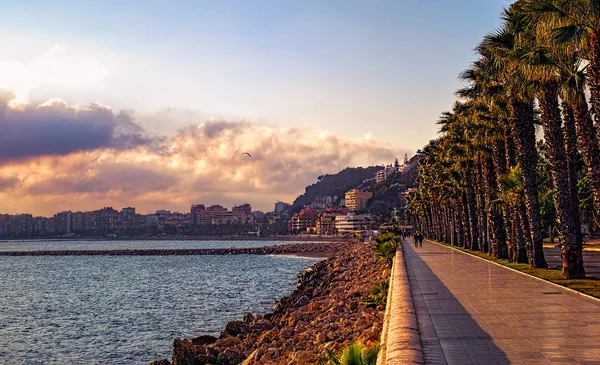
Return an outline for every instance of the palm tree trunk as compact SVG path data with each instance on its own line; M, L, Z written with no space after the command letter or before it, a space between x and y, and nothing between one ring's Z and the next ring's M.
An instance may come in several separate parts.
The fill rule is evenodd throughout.
M463 218L463 224L465 240L462 242L461 247L468 248L470 247L471 237L471 228L469 212L467 199L467 195L466 190L463 190L462 198Z
M509 248L509 262L514 262L525 263L529 262L526 253L526 247L529 234L529 226L525 230L523 220L527 219L526 216L520 208L520 203L513 203L515 202L509 204L509 208L511 224L511 230L512 244ZM505 134L506 154L506 160L509 166L517 166L517 153L514 138L514 131L512 127L507 129Z
M522 243L518 247L518 257L517 262L522 263L528 263L533 262L533 250L531 236L531 230L527 216L527 212L525 204L521 201L518 205L519 213L519 219L521 227L522 237Z
M456 202L456 206L455 213L457 225L458 240L456 245L462 247L464 246L465 238L465 234L463 222L464 222L463 209L462 210L463 205L460 200Z
M489 254L488 227L488 216L486 206L486 192L484 178L484 166L481 156L478 160L477 177L477 201L478 217L480 229L481 234L479 242L481 250Z
M600 212L600 148L597 128L594 124L584 95L582 95L577 102L572 104L578 138L584 163L586 164L586 173L590 182L590 188L593 199L593 213ZM594 224L598 225L594 214Z
M569 175L569 182L571 202L573 209L579 209L578 181L576 168L577 148L577 138L576 123L574 119L573 109L571 107L568 103L563 102L562 106L565 134L565 145ZM581 215L580 213L575 216L575 229L578 241L583 243L583 237L581 227Z
M577 238L575 220L575 215L580 215L577 207L573 208L571 197L571 190L569 184L569 171L566 155L564 134L558 101L558 83L546 83L540 96L540 105L542 112L541 120L544 128L544 137L547 144L553 185L553 195L558 221L559 234L562 244L563 276L567 279L581 278L585 276L582 254L582 244Z
M508 206L509 216L511 228L511 244L509 245L508 262L516 262L518 254L519 247L525 247L524 238L522 232L522 227L519 213L515 203L509 203ZM517 165L517 159L516 157L517 153L515 144L513 126L511 125L505 131L506 156L507 168L506 173L509 172L508 167L512 167Z
M473 172L472 167L467 167L465 171L466 195L467 202L469 223L470 229L470 233L469 249L478 251L479 249L478 238L479 240L479 228L477 219L476 200L476 193L474 188L473 179Z
M533 107L532 101L526 102L522 102L513 98L510 107L515 142L518 151L517 158L523 173L525 200L533 245L533 255L532 266L538 268L547 268L548 266L544 257L540 213L538 197L538 188L537 165L538 157L536 147Z
M508 172L506 165L506 150L503 138L498 138L493 145L493 152L492 156L496 172L494 177L490 177L494 180L491 186L493 191L496 191L496 200L502 192L502 188L498 181L500 177ZM497 236L497 252L494 256L497 258L504 259L508 258L508 251L507 240L511 237L510 224L510 214L507 206L504 202L502 205L502 223L504 231L504 235L498 231ZM500 239L504 236L504 240Z

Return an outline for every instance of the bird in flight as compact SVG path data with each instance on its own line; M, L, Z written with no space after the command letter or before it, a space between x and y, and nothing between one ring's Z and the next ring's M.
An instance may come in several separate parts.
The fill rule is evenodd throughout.
M246 152L242 153L243 156L244 154L250 156L248 157L252 157L250 153Z

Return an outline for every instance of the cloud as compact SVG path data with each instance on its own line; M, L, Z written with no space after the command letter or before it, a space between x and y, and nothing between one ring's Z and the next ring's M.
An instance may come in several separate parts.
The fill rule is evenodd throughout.
M28 101L32 91L42 88L65 88L73 90L85 88L100 84L114 71L93 56L76 49L67 44L55 44L42 53L25 63L17 60L0 60L0 85L15 92L15 99L21 101Z
M387 163L407 152L377 139L372 135L356 139L344 139L325 131L306 128L288 128L261 125L250 121L213 120L180 129L177 133L157 139L148 137L145 131L128 112L115 113L109 108L97 105L74 107L58 101L12 108L5 102L1 104L0 163L5 180L0 179L0 212L28 211L37 214L49 215L64 209L89 210L104 206L136 206L139 212L147 212L162 208L187 212L191 203L232 205L249 201L255 209L270 210L276 200L291 201L321 174L335 173L348 166L364 166ZM252 158L242 153L249 152Z
M0 175L0 191L7 189L12 188L17 185L20 181L18 178L14 177L1 177Z
M84 107L76 107L68 105L61 100L55 99L41 104L31 103L14 103L11 94L5 93L0 96L0 164L13 160L52 155L64 156L75 152L105 148L120 150L155 144L157 140L148 136L142 127L134 119L132 113L124 111L116 113L107 107L95 104Z

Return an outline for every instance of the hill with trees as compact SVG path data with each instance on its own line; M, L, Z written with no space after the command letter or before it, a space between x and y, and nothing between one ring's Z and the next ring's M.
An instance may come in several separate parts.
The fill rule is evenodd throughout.
M306 187L305 193L297 197L293 204L292 211L297 211L301 210L303 206L311 203L316 197L323 196L336 196L343 198L346 191L361 185L364 180L374 178L377 171L383 168L382 166L372 166L364 168L362 167L351 168L347 168L335 174L320 175L317 182Z

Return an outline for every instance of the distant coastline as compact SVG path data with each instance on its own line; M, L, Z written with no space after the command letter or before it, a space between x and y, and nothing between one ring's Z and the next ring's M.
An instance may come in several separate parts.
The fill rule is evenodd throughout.
M61 241L293 241L310 242L333 241L342 241L347 239L342 237L332 236L301 236L284 235L280 236L267 236L263 237L251 236L175 236L153 237L92 237L78 238L74 237L62 238L30 238L26 239L18 238L6 238L0 239L0 242L21 242L44 241L60 242Z

